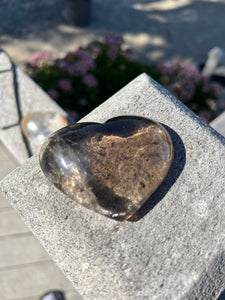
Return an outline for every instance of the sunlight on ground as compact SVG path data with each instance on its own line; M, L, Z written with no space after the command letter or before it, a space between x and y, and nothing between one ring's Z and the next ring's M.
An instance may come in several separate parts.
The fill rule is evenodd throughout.
M146 58L150 60L151 61L156 61L160 59L164 56L164 51L162 50L156 50L154 51L154 50L152 51L147 53Z
M75 34L81 32L82 30L81 28L73 26L63 24L59 24L61 25L57 25L59 26L57 27L60 33L61 32L67 34Z
M151 10L166 11L171 10L178 9L183 7L201 1L191 0L167 0L163 1L155 2L144 4L137 3L133 5L133 8L137 10L144 11L153 11ZM221 3L225 4L225 1L223 0L200 0L203 2L210 2Z
M167 47L167 43L165 39L164 38L160 36L156 36L144 33L136 34L132 34L128 33L124 35L124 37L126 42L131 48L135 50L135 52L138 52L138 49L142 49L143 47L150 46L153 48L157 48L154 51L154 49L150 51L146 51L146 58L150 59L150 61L155 61L163 57L164 53L164 49Z
M162 47L167 45L166 40L162 37L158 36L154 36L150 34L143 33L135 34L128 33L124 35L125 40L130 44L134 43L134 46L139 46L139 47L147 45L145 44L150 44L154 46L158 46Z
M164 16L157 14L153 14L155 15L151 15L150 19L153 20L154 20L161 23L168 23L167 17L166 19Z
M138 3L133 5L133 8L137 10L147 11L158 10L162 10L160 11L166 10L170 10L177 9L190 4L194 1L191 0L166 0L168 1L155 2L151 3L143 4Z

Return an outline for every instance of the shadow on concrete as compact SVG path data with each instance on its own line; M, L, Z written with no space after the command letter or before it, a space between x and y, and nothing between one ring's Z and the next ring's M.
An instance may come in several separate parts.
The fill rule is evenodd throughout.
M186 295L184 295L183 299L191 300L196 299L200 299L198 295L201 295L201 299L207 299L224 300L225 298L225 291L223 290L224 286L225 266L225 255L224 250L220 249L222 250L216 251L218 252L216 256L203 272L194 285ZM222 293L221 293L218 298L218 291L222 291Z
M147 61L163 61L178 56L183 59L191 59L197 62L205 60L207 54L210 49L216 45L225 48L225 21L224 14L225 4L222 0L217 2L208 0L203 1L183 0L175 3L168 0L153 1L139 0L127 0L119 1L115 4L110 0L92 0L92 20L90 26L86 28L63 27L65 24L62 14L64 4L64 0L42 0L38 1L32 0L12 0L10 1L2 0L0 8L0 43L7 45L8 39L12 38L21 39L25 42L28 40L49 44L49 49L54 48L55 53L60 49L64 50L66 46L72 48L80 42L87 42L95 36L101 36L104 31L114 31L124 35L128 44L133 48L138 58ZM28 51L41 51L35 43L34 48L30 45Z
M171 167L166 177L159 187L145 203L139 210L136 215L136 220L135 218L130 220L131 221L138 221L142 218L160 202L168 192L172 186L176 181L179 177L185 165L186 159L186 153L184 145L181 139L177 133L169 127L163 124L161 124L168 132L169 133L173 143L174 151L174 159Z
M225 289L221 294L217 300L225 300Z

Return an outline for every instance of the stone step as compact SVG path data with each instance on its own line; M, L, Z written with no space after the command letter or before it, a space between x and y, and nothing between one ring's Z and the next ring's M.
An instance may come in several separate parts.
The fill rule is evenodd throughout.
M53 101L50 98L40 87L33 82L29 76L25 74L22 70L15 66L15 68L6 72L0 73L1 90L0 91L1 108L0 113L0 126L3 127L10 126L17 123L20 119L16 103L18 102L19 110L22 117L31 112L57 112L66 115L64 111ZM0 130L0 139L6 147L17 159L19 163L23 163L29 156L28 150L24 141L19 124L4 130ZM6 66L11 66L7 56L4 52L0 51L0 71L1 67L5 69L5 62L8 61ZM29 147L32 153L36 153L38 150L38 146L30 144Z
M142 208L137 222L119 222L109 219L79 205L74 201L69 199L53 186L44 175L40 168L38 155L32 158L4 179L1 183L1 188L24 222L29 226L51 256L84 298L93 300L116 299L216 299L225 287L225 208L224 204L225 194L224 180L225 172L225 139L149 77L142 74L83 119L88 122L103 122L119 115L138 115L158 121L169 131L174 147L174 162L165 180Z
M0 240L0 271L3 270L15 268L22 265L38 262L50 260L49 256L46 252L40 245L39 241L32 235L28 235L26 236L18 236L6 239Z
M24 223L18 216L14 210L10 209L11 210L1 211L0 209L0 239L8 237L12 235L15 236L18 234L21 235L21 234L30 233L30 231Z
M59 289L66 291L73 291L73 288L71 284L59 270L57 266L50 260L48 264L39 262L36 266L35 273L33 265L23 266L20 269L19 275L17 270L8 270L0 271L0 289L2 294L4 295L5 299L20 299L26 298L30 299L34 295L37 299L48 290Z

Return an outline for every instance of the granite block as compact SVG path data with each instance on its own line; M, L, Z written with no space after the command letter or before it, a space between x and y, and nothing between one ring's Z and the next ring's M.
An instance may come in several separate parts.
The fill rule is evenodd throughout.
M4 51L0 49L0 72L6 72L10 70L11 68L11 62L9 58L4 52Z
M19 121L19 115L16 103L16 97L14 87L15 82L17 86L17 92L20 112L22 117L30 112L39 111L46 112L44 111L57 112L66 115L64 111L38 86L20 69L15 65L15 74L13 74L13 70L1 73L0 74L0 101L1 105L0 114L0 127L5 127L9 126L9 128L0 131L0 139L8 149L17 159L21 164L29 157L21 131ZM7 67L11 65L7 55L3 52L0 52L0 69L6 67L6 62L8 62ZM32 143L30 146L33 154L38 152L38 146Z
M225 185L223 184L225 172L225 139L200 119L147 75L142 74L83 119L83 121L102 122L119 115L136 115L153 119L165 126L171 136L174 147L174 161L170 170L163 183L140 210L140 219L135 222L120 222L106 218L79 205L64 195L51 184L41 171L37 155L26 161L24 165L18 168L1 182L1 189L24 221L37 237L50 255L84 298L93 300L118 299L216 299L225 287L225 262L224 258L225 238Z
M215 119L210 123L210 126L213 128L222 135L225 136L225 112L224 112L221 114Z

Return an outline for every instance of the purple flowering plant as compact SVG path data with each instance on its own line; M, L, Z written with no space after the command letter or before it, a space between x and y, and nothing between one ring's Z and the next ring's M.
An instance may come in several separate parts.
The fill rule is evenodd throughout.
M122 37L112 33L107 33L101 41L96 40L83 47L77 49L68 53L63 58L51 59L47 53L34 55L29 63L26 64L26 69L35 82L41 86L49 95L53 99L68 112L77 118L79 118L85 115L108 98L125 85L141 73L146 72L150 75L155 78L158 72L157 68L132 60L131 53L129 49L124 48L124 42Z
M122 37L112 33L107 33L101 41L97 40L68 53L63 58L51 59L49 53L39 54L35 53L30 62L26 64L27 71L36 83L40 85L50 96L54 100L77 120L89 112L108 98L141 73L145 72L161 84L196 113L206 121L209 122L221 112L222 105L218 105L217 100L220 96L222 92L221 87L215 83L210 83L197 68L175 61L159 66L144 63L137 61L132 58L132 51L124 47L124 42Z
M209 122L220 114L224 110L223 106L224 104L217 100L222 96L223 89L221 85L215 82L211 82L203 75L199 69L194 66L183 63L179 61L172 61L158 67L161 72L161 74L158 80L160 83L162 85L203 119L207 122Z

